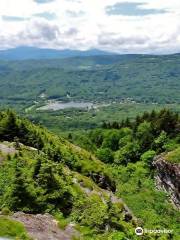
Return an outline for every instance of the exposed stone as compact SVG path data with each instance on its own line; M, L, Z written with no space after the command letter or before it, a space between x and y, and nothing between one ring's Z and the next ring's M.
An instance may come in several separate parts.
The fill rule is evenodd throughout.
M165 159L164 154L161 154L154 159L153 164L155 167L157 171L157 174L155 178L156 180L156 184L158 189L166 191L170 196L171 200L176 207L176 208L180 209L180 164L177 164L169 162Z
M108 176L97 174L99 173L91 173L90 176L95 183L101 188L105 189L109 191L115 192L116 191L116 187L115 182L111 180Z
M4 154L15 154L17 152L15 148L8 143L10 142L3 142L1 143L0 144L0 151Z
M75 236L79 236L78 232L74 229L74 225L70 224L63 230L58 227L58 222L49 214L35 214L37 215L30 214L26 214L22 212L18 212L13 215L14 220L22 222L27 230L28 234L34 239L41 240L70 240Z

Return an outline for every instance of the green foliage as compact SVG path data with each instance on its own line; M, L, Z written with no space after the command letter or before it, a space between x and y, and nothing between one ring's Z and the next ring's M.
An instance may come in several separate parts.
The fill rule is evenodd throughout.
M163 56L149 56L140 55L138 56L106 56L102 61L102 57L98 57L76 58L60 60L32 61L0 62L1 75L0 76L0 88L2 103L13 104L14 101L21 106L27 105L34 100L41 100L40 96L43 92L48 99L57 98L67 100L67 93L73 98L77 99L104 100L108 98L113 100L130 98L139 102L168 103L180 103L179 92L179 55ZM112 58L117 60L112 62Z
M26 240L30 240L30 236L29 238L24 227L21 223L8 219L10 218L0 216L0 236L7 237L16 237L17 239Z
M112 153L111 149L107 148L102 148L104 147L100 148L99 148L96 153L97 157L102 161L106 163L112 163L114 159L113 157L113 153Z
M131 239L135 239L134 232L135 223L126 220L124 213L124 203L121 201L114 201L109 197L104 195L104 191L100 187L114 192L125 201L132 210L136 217L140 218L140 224L147 228L172 228L175 232L173 237L176 237L176 233L178 228L177 224L179 215L168 202L166 194L155 190L154 180L154 174L151 164L155 154L171 149L174 151L166 155L172 159L169 161L176 162L179 158L179 149L174 150L175 146L179 146L179 116L165 109L159 112L154 111L150 113L145 113L132 121L127 120L114 125L106 124L106 129L98 129L94 131L86 132L86 139L82 138L86 147L89 143L89 148L103 161L99 161L92 153L88 152L64 139L49 132L40 126L36 126L30 122L17 116L14 112L8 111L0 112L0 139L3 144L8 144L5 141L15 142L11 145L16 148L16 154L1 153L0 178L0 207L2 210L8 208L12 211L23 211L29 213L43 213L48 212L54 215L63 229L68 223L73 221L79 224L79 228L84 232L85 239L123 239L127 238ZM72 133L70 139L72 142L74 137ZM12 127L10 132L9 125Z
M10 141L17 140L12 146L17 147L15 155L3 155L4 159L0 168L0 207L2 210L8 208L12 211L21 211L32 214L49 212L53 214L58 221L61 227L65 227L68 222L75 220L83 226L88 226L91 232L93 237L95 232L100 235L105 232L106 223L110 225L112 229L120 229L119 220L123 219L122 210L122 206L118 206L106 202L107 200L103 200L104 196L99 193L100 189L96 184L105 188L115 190L115 183L110 174L103 163L98 160L92 155L84 150L48 132L48 131L14 115L15 117L16 131L10 131L8 137ZM10 112L1 112L0 125L2 130L6 131L6 124L4 124ZM83 192L82 187L97 191L97 194L88 195ZM2 133L0 141L7 140ZM74 182L74 178L77 178L78 184ZM94 183L90 178L94 179ZM131 228L131 223L128 227Z
M3 137L3 139L8 141L9 140L11 139L11 133L12 131L15 135L17 131L17 126L15 113L11 111L8 111L4 118L3 117L1 121L0 132L0 138Z
M63 212L57 211L51 213L53 214L53 215L58 222L58 226L62 229L64 230L66 228L70 221L70 219L64 217L62 213Z
M117 168L112 167L113 174L117 179L118 185L117 190L117 194L123 198L127 204L131 209L137 218L141 219L140 223L144 228L151 229L173 229L173 236L167 236L166 234L167 239L176 239L179 232L178 227L179 211L174 209L172 205L168 201L166 193L156 190L154 180L151 176L152 173L147 165L142 161L135 163L130 163L126 166L121 166Z
M125 238L125 234L122 232L114 232L116 233L112 233L108 238L108 240L124 240Z
M12 212L8 209L10 208L5 207L1 209L1 215L3 215L7 216L12 214Z
M102 144L102 148L108 148L112 150L113 151L114 151L118 150L119 144L119 139L120 137L117 131L114 130L114 131L107 132L105 136L104 137L103 143Z
M91 227L96 233L104 231L107 227L111 229L116 229L125 233L123 234L127 233L132 229L131 224L127 224L127 228L125 230L123 226L122 226L124 222L123 221L124 216L123 215L123 208L122 204L118 203L113 203L109 200L106 205L102 200L100 196L96 194L94 194L89 197L89 199L81 199L83 200L77 202L74 207L73 216L74 220L78 222L82 225L87 227Z
M5 204L12 210L17 210L29 211L33 211L33 209L36 209L35 199L36 197L34 192L33 185L22 172L22 168L23 168L21 161L18 161L18 163L15 159L14 174L14 179L13 177L11 188L9 188L9 191L5 194L5 198L4 203Z
M149 151L153 151L153 155L158 154L164 151L169 148L179 144L179 135L180 131L179 126L179 115L166 109L164 109L159 112L153 111L151 113L145 112L142 116L138 116L134 121L122 122L116 124L112 123L106 123L105 128L101 130L95 131L92 130L89 134L89 136L93 136L93 143L96 143L96 139L98 139L101 135L101 143L96 144L97 149L95 153L100 159L109 163L112 163L112 158L108 159L107 155L114 155L114 163L126 165L130 162L134 162L138 161L145 152ZM146 162L148 156L146 155L143 157ZM110 150L108 153L108 149ZM128 126L125 125L128 124Z
M79 202L78 202L75 204L74 215L75 220L83 225L93 228L105 229L105 224L108 219L107 211L107 207L106 204L102 203L101 198L100 200L99 196L94 195L89 198L89 199ZM98 208L98 212L97 210Z
M141 160L149 166L151 166L151 164L156 154L157 153L153 150L149 150L145 152L141 155Z
M154 141L153 145L155 146L153 147L157 149L157 152L163 152L161 151L165 150L165 144L167 143L168 139L167 133L163 130L160 134Z
M143 151L147 149L152 142L153 138L152 127L150 122L144 121L142 124L141 122L137 128L136 134L138 139L139 139L139 141L141 148Z
M114 162L117 164L123 164L125 165L129 163L130 162L135 162L139 159L140 153L139 154L140 148L140 147L138 143L136 142L128 142L127 144L115 153Z
M165 157L168 161L172 163L179 164L180 162L180 147L179 147L173 151L168 153Z
M122 122L115 124L108 123L104 125L105 129L99 130L97 132L92 130L89 135L96 139L96 137L101 136L101 144L97 145L96 155L101 159L107 154L109 149L114 156L114 161L108 161L111 165L111 172L113 172L116 180L117 188L117 194L124 199L135 215L135 216L139 218L139 224L148 229L166 228L175 230L173 236L167 235L163 238L168 239L176 239L178 235L178 224L179 212L173 209L173 206L168 202L168 198L166 194L156 190L154 182L154 170L152 167L152 162L156 154L175 149L173 151L165 155L167 160L173 163L177 163L179 159L180 153L178 148L180 141L179 117L177 114L165 109L159 112L153 111L150 113L145 112L142 116L138 116L135 121L127 122L128 123ZM118 142L118 150L113 150L114 142ZM152 235L152 238L147 236L147 239L154 239ZM157 239L161 239L161 237L157 235ZM117 232L117 236L121 233ZM104 159L108 159L106 156ZM114 138L110 136L115 136Z

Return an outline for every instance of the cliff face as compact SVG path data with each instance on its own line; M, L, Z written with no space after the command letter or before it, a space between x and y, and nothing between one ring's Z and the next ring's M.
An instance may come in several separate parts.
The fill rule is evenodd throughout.
M163 155L157 156L154 160L153 165L154 165L157 171L156 178L155 176L157 187L162 190L162 189L167 192L170 196L171 200L175 206L179 209L180 209L180 164L176 163L173 163L169 162L165 159L165 155L161 154Z

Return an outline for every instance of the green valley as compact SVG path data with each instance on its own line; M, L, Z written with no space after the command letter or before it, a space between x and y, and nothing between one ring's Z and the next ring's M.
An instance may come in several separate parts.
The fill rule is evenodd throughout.
M0 236L21 240L40 239L69 240L116 240L139 239L135 232L136 226L144 229L169 230L166 234L144 233L141 239L178 240L179 234L180 205L178 188L179 184L180 108L180 86L179 75L180 54L160 56L146 55L119 55L76 57L64 59L57 59L13 61L0 61L0 206Z

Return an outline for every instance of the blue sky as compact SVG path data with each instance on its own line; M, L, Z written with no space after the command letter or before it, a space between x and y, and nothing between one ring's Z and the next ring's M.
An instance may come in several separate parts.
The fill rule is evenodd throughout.
M38 3L43 3L41 4L45 3L49 3L54 1L56 0L33 0Z
M122 53L169 53L180 52L180 0L174 0L167 1L163 0L130 0L126 1L122 0L0 0L0 49L5 49L24 45L29 46L33 46L42 48L65 49L77 49L84 50L94 48L113 52Z
M116 15L133 16L142 16L156 14L164 13L166 12L165 10L152 8L147 9L143 8L144 4L140 2L117 2L116 4L106 7L106 13L109 15Z

